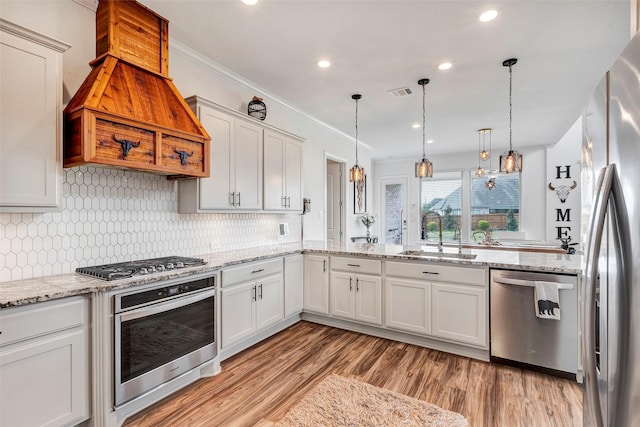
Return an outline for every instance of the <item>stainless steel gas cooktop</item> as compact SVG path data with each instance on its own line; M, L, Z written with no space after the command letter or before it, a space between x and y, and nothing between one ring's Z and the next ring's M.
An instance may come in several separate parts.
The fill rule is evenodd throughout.
M151 259L109 264L98 266L81 267L76 269L77 273L94 277L109 281L156 273L195 266L205 265L206 263L203 259L174 256Z

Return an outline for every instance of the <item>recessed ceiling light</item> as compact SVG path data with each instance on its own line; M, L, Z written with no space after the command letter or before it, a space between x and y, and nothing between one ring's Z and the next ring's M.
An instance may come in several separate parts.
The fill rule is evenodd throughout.
M435 141L431 140L427 140L426 142L427 144L431 144Z
M412 125L412 128L416 129L421 127L421 125L416 123Z
M329 68L331 65L330 61L326 60L321 60L317 62L318 67L323 68Z
M489 22L493 20L497 17L498 13L496 10L488 10L484 12L479 16L479 20L482 22Z
M451 68L452 66L453 65L449 62L444 62L438 66L438 69L443 70L447 70Z
M260 0L240 0L245 4L251 6L257 5L258 4Z

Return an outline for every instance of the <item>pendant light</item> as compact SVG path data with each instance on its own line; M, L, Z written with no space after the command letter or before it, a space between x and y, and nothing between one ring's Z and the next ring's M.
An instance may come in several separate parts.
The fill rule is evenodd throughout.
M478 167L475 172L475 173L479 178L485 174L485 170L481 167L480 160L487 160L490 156L490 150L488 153L486 150L486 134L489 133L489 140L491 145L491 134L492 128L483 128L478 130L478 148L479 154Z
M512 66L517 63L516 57L503 61L502 65L509 68L509 151L504 153L500 157L500 172L508 173L513 172L522 172L522 156L513 150L512 143Z
M423 110L422 137L422 143L423 153L421 161L415 163L415 176L419 178L429 177L430 179L433 175L433 164L426 157L425 149L426 137L426 131L425 127L426 121L425 90L425 86L429 83L430 79L419 79L418 84L422 86L423 96L422 102Z
M359 94L354 94L350 97L355 101L356 105L355 124L355 144L356 148L355 165L350 169L349 174L349 178L350 182L355 182L359 185L364 185L364 168L358 164L358 101L363 97Z

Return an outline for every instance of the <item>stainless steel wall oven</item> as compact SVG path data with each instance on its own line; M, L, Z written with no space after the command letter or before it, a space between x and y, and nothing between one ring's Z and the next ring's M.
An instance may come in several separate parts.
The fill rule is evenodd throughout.
M169 381L214 358L217 354L215 334L215 277L195 278L189 277L162 282L158 286L116 295L114 302L114 406L117 407Z

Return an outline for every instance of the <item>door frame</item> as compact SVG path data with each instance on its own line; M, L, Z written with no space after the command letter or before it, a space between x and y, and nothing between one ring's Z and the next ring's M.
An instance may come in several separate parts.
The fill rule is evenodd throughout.
M408 245L409 241L410 225L408 207L409 209L409 176L405 175L395 175L393 176L386 176L378 178L379 200L380 224L379 228L380 232L380 243L386 243L386 229L385 224L386 220L385 213L385 186L389 184L402 184L404 187L403 202L403 214L402 219L406 225L406 229L402 230L401 245Z
M323 233L325 242L327 242L328 233L327 232L327 174L327 161L330 160L340 164L341 166L341 172L343 177L341 184L341 188L342 196L341 194L342 203L340 210L341 234L340 241L341 245L345 245L347 232L346 227L346 213L347 181L344 177L346 176L346 159L324 151L324 161L323 168L324 172L323 177L324 184L323 188L324 198L323 200L325 216Z

